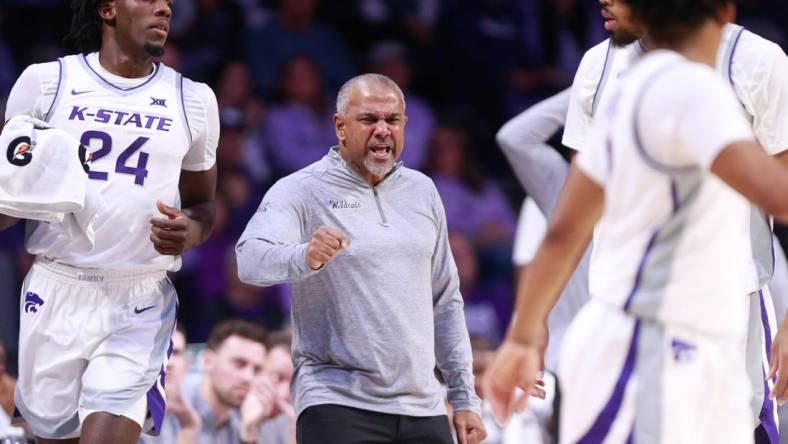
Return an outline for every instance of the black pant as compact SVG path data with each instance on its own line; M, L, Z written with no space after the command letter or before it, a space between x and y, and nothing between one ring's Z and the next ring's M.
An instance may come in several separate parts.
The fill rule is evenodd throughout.
M381 413L343 406L328 404L309 407L300 414L297 423L297 444L374 444L378 443L395 444L453 444L447 415L419 417Z

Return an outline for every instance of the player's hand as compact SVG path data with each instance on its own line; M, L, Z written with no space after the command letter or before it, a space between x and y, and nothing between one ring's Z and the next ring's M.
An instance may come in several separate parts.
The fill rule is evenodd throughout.
M314 233L308 245L306 252L306 259L308 266L314 270L319 269L338 255L349 245L350 239L344 234L338 230L325 226L321 226Z
M469 411L454 411L453 420L459 444L478 444L486 438L487 433L481 419L476 413Z
M482 383L482 390L485 398L490 404L495 421L500 425L505 424L516 410L524 410L528 395L544 398L545 392L536 385L544 385L538 379L539 369L542 360L539 347L522 345L507 339L498 350L492 363L485 372ZM526 392L516 398L515 390L519 387Z
M777 379L770 394L770 398L777 401L778 405L782 406L788 399L788 328L783 324L778 330L773 341L771 350L770 371L767 379L771 379L777 376Z
M150 218L151 226L150 239L153 243L156 251L163 255L178 255L199 243L200 239L200 229L197 223L187 216L184 212L179 209L165 205L161 201L157 201L156 205L160 213L166 216L165 218Z

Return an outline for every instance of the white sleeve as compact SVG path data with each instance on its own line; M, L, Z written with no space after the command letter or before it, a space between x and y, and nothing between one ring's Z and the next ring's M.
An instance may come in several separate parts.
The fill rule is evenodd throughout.
M192 143L183 160L182 169L189 171L202 171L210 169L215 163L220 127L217 102L214 92L205 84L193 82L187 79L183 79L183 89L184 105L190 130L192 134Z
M600 59L600 51L607 51L607 45L600 44L586 52L579 65L573 81L562 141L562 144L577 151L583 151L588 135L593 125L592 104L597 83L604 67L604 58Z
M730 87L714 72L705 70L697 75L686 76L680 92L676 97L680 98L678 113L673 112L676 118L674 152L675 163L681 165L694 164L708 170L720 152L734 142L750 140L755 138L741 106ZM642 129L647 122L654 121L671 113L678 104L665 99L666 95L655 89L656 93L647 94L642 105L643 112L639 122ZM661 82L671 88L677 89L677 82Z
M788 58L781 48L769 41L761 59L764 64L762 72L763 77L754 82L755 88L750 94L750 98L754 113L753 129L758 140L766 152L771 155L776 155L788 149Z
M600 186L604 188L609 174L610 163L609 158L610 154L609 139L608 137L610 125L612 124L612 116L601 114L592 126L590 132L587 137L589 149L583 150L574 157L573 164Z
M524 201L521 209L514 242L513 255L513 263L517 266L527 265L532 259L546 232L547 226L547 222L545 217L531 198L527 197Z
M10 92L6 106L4 122L17 115L28 115L41 120L45 120L48 109L54 99L60 74L58 61L51 63L29 65L19 77Z

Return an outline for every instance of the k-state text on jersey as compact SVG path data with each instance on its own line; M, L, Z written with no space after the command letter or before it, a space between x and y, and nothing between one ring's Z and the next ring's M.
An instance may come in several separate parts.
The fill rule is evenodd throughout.
M133 126L139 128L154 129L160 131L169 132L173 121L171 118L164 117L159 115L145 114L100 108L94 111L91 107L82 107L74 105L68 119L73 120L89 121L120 126Z

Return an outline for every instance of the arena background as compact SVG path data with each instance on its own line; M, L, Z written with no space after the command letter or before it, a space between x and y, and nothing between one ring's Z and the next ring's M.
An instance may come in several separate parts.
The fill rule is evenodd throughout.
M537 101L569 86L583 52L606 37L595 0L175 0L172 27L164 61L194 80L209 83L218 97L222 127L218 153L219 174L216 227L210 241L183 256L183 270L173 275L181 300L179 318L190 331L190 342L201 342L217 321L230 316L250 319L273 331L289 323L289 292L286 286L261 289L237 282L233 245L267 188L277 179L320 158L336 140L331 125L336 90L341 83L359 72L374 71L392 76L406 92L409 121L403 158L407 166L422 170L434 178L445 201L454 250L462 276L467 318L475 343L494 348L510 316L513 297L511 248L517 214L524 194L494 141L494 133L506 120ZM0 5L0 110L17 76L28 64L50 61L69 52L60 43L70 24L69 2L62 0L1 0ZM0 339L8 348L9 373L15 373L19 288L32 259L24 252L22 223L0 234ZM788 3L784 0L753 0L740 2L738 22L787 48ZM788 247L788 229L778 226L783 244Z

